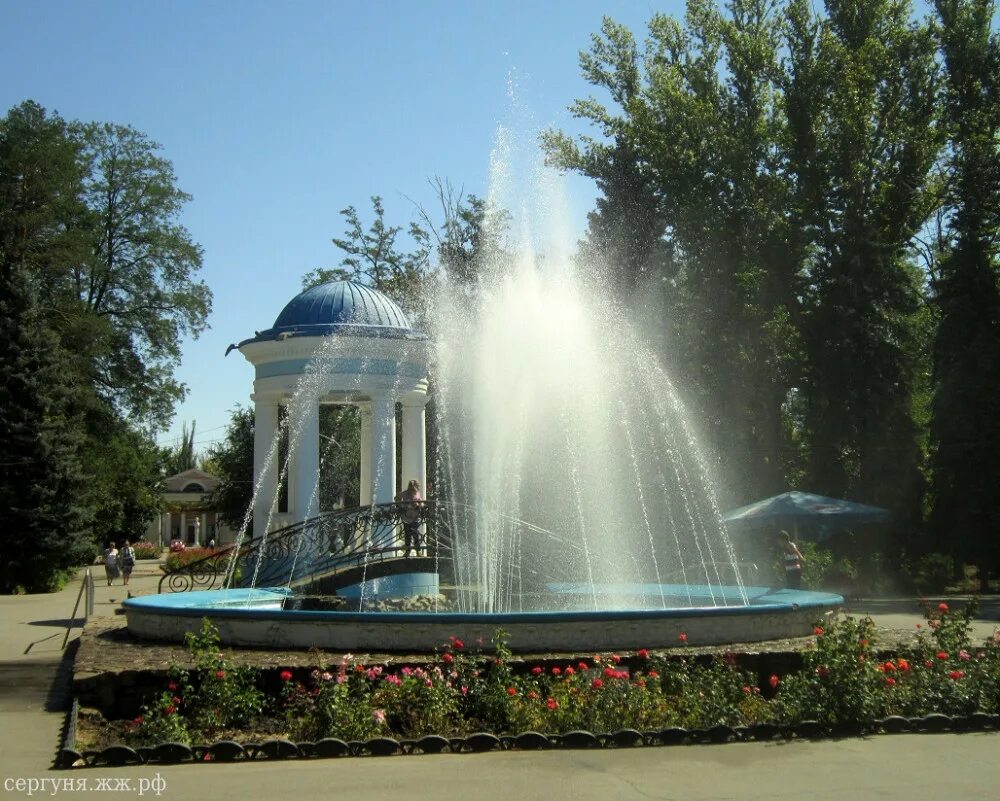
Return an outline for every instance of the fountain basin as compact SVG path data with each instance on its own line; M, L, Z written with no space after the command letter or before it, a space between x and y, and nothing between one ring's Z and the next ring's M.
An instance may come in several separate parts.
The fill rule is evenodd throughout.
M508 633L508 644L514 652L583 652L678 646L683 633L688 645L711 645L779 639L810 635L814 626L843 603L843 598L835 594L755 587L745 588L749 605L697 605L698 600L707 602L712 596L699 594L701 587L682 588L665 585L662 595L690 594L696 606L661 609L611 609L580 611L540 611L497 613L435 612L350 612L283 609L293 592L286 588L212 590L136 597L123 602L130 633L147 640L183 641L186 633L200 630L203 618L211 619L225 645L279 648L319 648L340 651L431 652L455 636L468 643L490 643L498 627ZM652 586L660 596L660 585L636 585L638 595L647 595ZM736 596L736 588L722 588ZM720 587L712 589L718 600Z

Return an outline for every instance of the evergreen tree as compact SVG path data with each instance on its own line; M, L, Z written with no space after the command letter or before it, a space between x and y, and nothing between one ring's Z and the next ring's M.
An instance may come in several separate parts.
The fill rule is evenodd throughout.
M0 124L0 455L0 591L43 591L59 586L68 569L90 560L95 545L88 535L90 512L81 502L84 480L80 465L81 431L78 370L54 333L46 326L37 276L64 269L78 254L70 223L82 213L78 147L68 138L64 121L30 102L13 109Z

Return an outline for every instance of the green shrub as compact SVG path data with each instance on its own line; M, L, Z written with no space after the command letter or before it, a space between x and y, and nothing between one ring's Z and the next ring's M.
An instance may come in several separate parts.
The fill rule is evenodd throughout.
M951 556L939 553L927 553L918 560L914 569L913 580L916 589L922 593L935 593L942 592L952 582L954 573L954 562Z

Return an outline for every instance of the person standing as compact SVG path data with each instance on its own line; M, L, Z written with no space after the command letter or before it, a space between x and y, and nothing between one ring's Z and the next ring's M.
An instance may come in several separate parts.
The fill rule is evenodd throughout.
M113 581L118 575L119 569L118 565L119 553L113 542L108 542L104 552L104 563L107 581L108 586L112 586Z
M778 535L782 546L787 588L793 589L801 589L802 573L802 566L805 559L795 543L791 541L788 531L781 531Z
M420 487L418 480L410 480L407 489L397 495L395 500L406 504L403 508L401 514L404 532L404 558L408 556L412 545L413 550L415 555L419 555L420 541L420 513L417 505L422 499L419 491Z
M120 560L123 579L123 585L128 585L131 574L135 564L135 550L127 539L120 553Z

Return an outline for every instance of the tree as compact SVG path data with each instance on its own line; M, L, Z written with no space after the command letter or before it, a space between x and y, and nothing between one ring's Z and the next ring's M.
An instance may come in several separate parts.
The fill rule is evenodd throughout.
M182 424L181 440L176 448L168 449L164 455L165 469L169 475L175 475L182 472L193 469L197 466L197 457L194 447L194 441L196 425L196 421L193 421L189 430L186 422Z
M218 511L220 519L229 527L241 531L253 499L254 443L254 410L237 406L232 413L224 439L209 447L207 453L221 482L212 495L211 502Z
M380 196L371 196L374 220L366 232L355 206L350 206L340 212L348 226L343 238L334 238L332 243L346 254L341 263L341 267L336 269L318 268L303 277L303 289L333 280L351 279L368 285L392 298L406 311L412 311L419 296L421 279L426 269L429 251L428 234L418 225L412 222L408 231L415 244L415 249L409 252L398 251L396 241L403 227L386 225L384 208Z
M933 278L933 299L940 318L934 345L934 393L931 432L933 447L933 479L932 534L939 549L978 564L983 592L991 569L1000 570L1000 513L996 505L996 478L1000 473L1000 269L996 260L1000 223L1000 155L997 142L1000 131L1000 41L990 27L996 6L989 0L935 0L945 76L944 121L949 140L948 165L949 245Z
M69 139L64 120L29 102L11 110L0 124L0 455L0 591L47 590L60 586L68 569L87 561L94 552L88 529L90 511L80 502L84 481L80 460L81 438L78 372L56 335L45 325L36 276L63 270L77 255L76 241L69 229L82 212L78 147Z
M194 277L202 264L202 251L177 219L190 196L178 189L172 164L159 155L160 145L129 126L93 123L74 127L87 171L84 198L91 212L89 230L90 254L65 275L77 300L82 303L92 327L91 340L95 389L126 415L154 430L169 421L175 404L185 392L172 373L180 358L180 340L185 335L197 336L204 328L211 308L211 291Z

